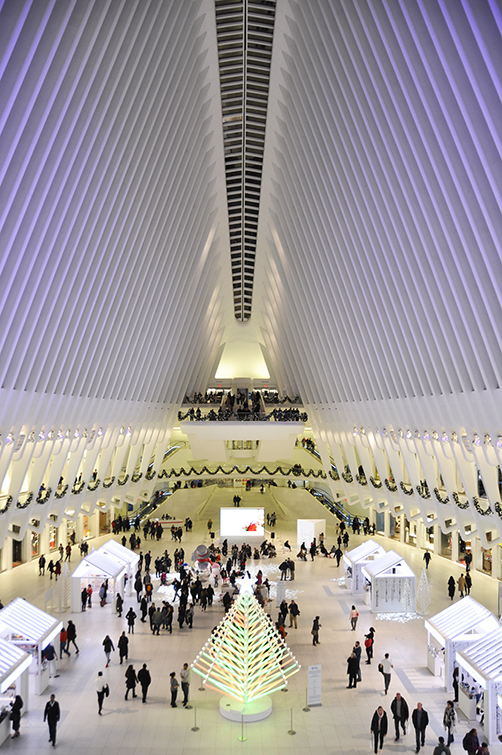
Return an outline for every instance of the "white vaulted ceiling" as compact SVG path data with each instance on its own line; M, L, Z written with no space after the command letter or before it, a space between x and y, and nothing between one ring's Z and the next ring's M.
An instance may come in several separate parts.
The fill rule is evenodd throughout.
M223 1L203 0L9 0L0 4L0 410L2 493L19 494L30 471L28 461L15 472L12 462L23 458L22 437L99 431L113 446L122 427L130 428L134 469L142 447L167 438L183 395L209 386L225 349L225 366L232 365L232 344L263 355L273 384L290 395L301 394L318 437L327 442L333 455L358 445L352 428L363 429L373 449L421 458L421 473L427 477L427 456L457 464L467 491L472 470L485 464L493 497L499 498L495 478L502 451L494 441L502 432L501 372L502 15L499 3L488 0L364 0L251 2L255 45L260 46L259 18L264 13L263 56L267 60L259 116L267 130L259 146L260 182L248 197L254 216L241 226L243 243L230 249L228 155L223 122L220 74L216 14L226 15ZM469 442L451 450L452 434L494 438L478 450ZM259 202L258 234L252 260L244 255L246 232L254 232ZM428 443L434 432L446 441L436 450ZM243 99L244 117L257 104ZM233 50L242 47L229 28ZM243 177L250 153L239 163Z

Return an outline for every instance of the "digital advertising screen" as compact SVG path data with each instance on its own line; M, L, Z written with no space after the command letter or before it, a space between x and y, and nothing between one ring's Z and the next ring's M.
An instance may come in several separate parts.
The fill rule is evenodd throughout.
M220 537L226 538L231 537L245 537L246 534L256 536L264 536L264 508L220 508Z

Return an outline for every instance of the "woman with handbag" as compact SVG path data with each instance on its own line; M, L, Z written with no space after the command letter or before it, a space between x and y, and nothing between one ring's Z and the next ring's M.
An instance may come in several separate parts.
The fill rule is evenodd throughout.
M443 726L447 733L447 745L449 746L454 740L455 723L456 719L454 705L453 701L449 700L446 707L444 711L443 720Z
M20 726L21 710L23 706L23 701L20 695L16 695L15 699L11 703L11 711L9 717L12 724L13 734L12 732L11 738L17 738L20 734Z

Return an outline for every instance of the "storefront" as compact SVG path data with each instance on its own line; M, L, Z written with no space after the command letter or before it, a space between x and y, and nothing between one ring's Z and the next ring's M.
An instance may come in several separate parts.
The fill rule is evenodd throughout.
M31 559L37 558L40 554L40 535L36 532L31 531Z
M75 613L81 611L81 595L83 588L91 585L94 600L99 602L99 591L103 583L108 579L107 603L113 606L115 597L118 591L123 597L124 593L124 586L123 582L128 568L125 562L96 551L91 551L80 563L71 576L71 611Z
M464 649L484 635L494 631L498 626L498 622L495 616L486 608L468 596L462 600L452 604L442 611L423 623L428 633L427 666L432 673L442 678L448 692L453 690L453 675L456 652Z
M49 525L49 550L52 552L58 548L58 528L53 525Z

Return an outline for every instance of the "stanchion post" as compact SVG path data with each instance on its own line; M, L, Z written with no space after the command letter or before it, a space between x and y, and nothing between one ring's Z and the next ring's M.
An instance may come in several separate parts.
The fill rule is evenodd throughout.
M195 732L198 731L199 731L199 727L197 725L197 719L196 710L196 706L193 706L194 712L194 726L190 729Z
M288 732L289 735L295 735L296 733L296 732L293 728L293 710L292 707L290 712L291 714L291 727L289 731Z
M303 709L304 712L310 712L311 709L309 708L308 703L308 689L307 687L305 691L306 701L305 706Z
M247 740L247 739L244 734L244 717L242 713L241 718L241 735L238 739L238 740L243 742Z

